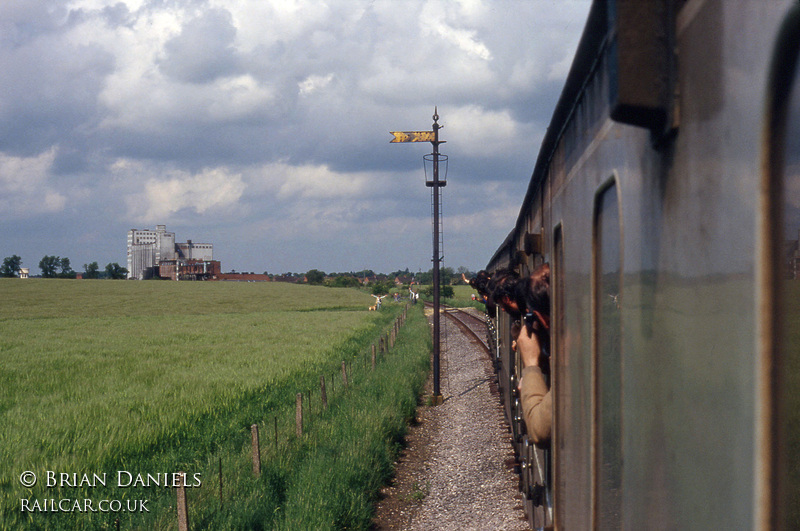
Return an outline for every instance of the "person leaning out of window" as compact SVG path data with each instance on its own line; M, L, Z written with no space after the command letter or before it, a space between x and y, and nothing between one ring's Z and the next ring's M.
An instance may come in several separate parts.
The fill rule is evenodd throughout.
M519 384L520 400L529 437L533 443L539 446L548 446L551 439L553 409L552 396L545 377L549 372L549 337L550 331L549 266L546 264L524 281L524 296L517 298L521 307L524 298L525 313L521 315L520 331L515 343L523 365L522 377Z

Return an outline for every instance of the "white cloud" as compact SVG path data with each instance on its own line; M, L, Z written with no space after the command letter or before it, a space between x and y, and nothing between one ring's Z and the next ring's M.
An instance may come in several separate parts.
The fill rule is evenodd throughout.
M490 60L492 56L487 46L477 38L477 30L471 29L457 28L448 23L445 18L449 14L447 8L434 2L427 2L420 13L420 24L423 29L423 34L431 34L456 47L466 53L484 60ZM481 11L479 2L458 2L458 12L450 15L452 20L462 20L462 13L477 12Z
M325 88L334 78L334 74L331 73L325 76L313 75L310 76L298 84L300 95L309 95L317 91Z
M66 196L54 189L50 182L50 172L57 153L55 147L41 154L33 157L16 157L0 153L0 215L11 215L17 217L30 217L46 213L56 213L61 211L65 208L67 201Z
M449 110L446 118L447 126L442 135L446 133L448 142L447 146L453 154L467 155L472 157L487 158L495 157L501 154L513 155L520 151L522 145L530 145L531 139L526 127L524 127L516 121L508 110L488 110L476 105L469 105Z
M333 171L326 165L308 165L294 166L281 162L265 166L262 171L269 181L275 187L279 200L296 198L321 200L339 198L357 198L364 193L369 183L368 175L361 173L342 173Z
M332 15L331 10L327 2L316 0L212 0L212 4L230 11L237 29L237 41L243 50L251 50L264 46L269 46L277 42L289 42L301 38L315 28L330 24ZM350 2L346 4L351 7L348 11L358 11L357 2ZM335 23L342 23L341 18Z
M448 42L455 45L464 52L484 60L491 60L491 54L486 45L476 40L475 36L476 32L474 31L454 28L443 22L439 21L430 28L433 33L438 35Z
M98 10L120 4L126 5L128 9L133 10L139 9L145 2L145 0L68 0L67 5L72 9L85 9Z
M138 222L151 223L155 220L161 220L165 223L172 220L175 214L185 210L198 214L215 213L230 213L242 196L246 187L240 174L231 173L225 168L204 169L199 173L192 174L184 171L172 171L164 178L151 177L145 183L143 189L132 194L128 199L129 217ZM114 167L119 171L126 171L141 169L135 164L131 165L120 160Z
M212 87L207 87L199 98L202 106L205 101L208 118L213 121L224 123L236 120L246 120L256 115L262 115L263 109L271 104L275 98L275 92L272 87L261 84L250 75L243 75L238 77L220 80Z

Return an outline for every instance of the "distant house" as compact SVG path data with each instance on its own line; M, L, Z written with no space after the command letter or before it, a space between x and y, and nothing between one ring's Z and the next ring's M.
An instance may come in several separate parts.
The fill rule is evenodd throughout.
M20 268L19 271L19 278L21 278L25 279L29 278L29 268Z

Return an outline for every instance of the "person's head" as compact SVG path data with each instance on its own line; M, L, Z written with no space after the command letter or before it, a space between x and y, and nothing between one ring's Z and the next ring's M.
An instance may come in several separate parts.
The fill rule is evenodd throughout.
M521 311L514 298L514 294L519 277L513 270L506 269L495 272L488 286L491 291L490 299L494 304L498 305L514 319L518 319L520 315Z
M542 343L549 349L550 309L550 269L549 264L543 264L530 275L519 282L515 294L515 298L519 307L524 309L522 313L522 320L529 333L537 333Z
M477 291L480 295L488 297L489 293L487 286L491 278L490 274L485 270L480 270L474 277L469 280L469 285Z
M535 313L543 324L549 327L550 305L550 269L549 264L545 263L534 271L520 283L515 293L515 297L519 306L525 309L525 313Z
M498 281L507 275L510 271L503 269L499 269L491 273L483 271L479 272L474 280L476 282L473 286L479 291L484 299L487 314L493 318L496 316L496 310L497 304L494 295L495 286Z

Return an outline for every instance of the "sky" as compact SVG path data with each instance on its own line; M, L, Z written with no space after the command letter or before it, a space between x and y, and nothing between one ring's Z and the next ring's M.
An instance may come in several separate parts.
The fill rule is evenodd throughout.
M0 259L17 254L34 275L44 255L67 256L76 272L90 262L126 264L126 231L166 225L179 242L212 243L223 270L281 273L309 271L428 271L432 265L432 206L423 157L432 151L432 143L391 143L390 131L430 131L437 109L445 164L439 168L448 185L442 189L443 266L482 269L515 224L542 140L570 66L591 2L582 0L2 0L0 12Z

